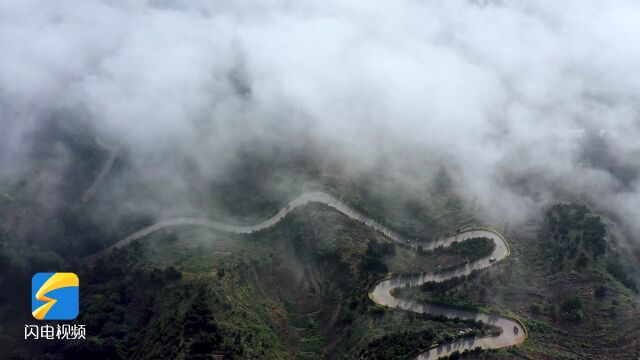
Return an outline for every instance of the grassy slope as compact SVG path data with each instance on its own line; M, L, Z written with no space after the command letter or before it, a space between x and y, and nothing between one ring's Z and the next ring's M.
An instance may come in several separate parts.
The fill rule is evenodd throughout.
M124 356L138 356L161 345L157 341L168 341L172 344L170 357L189 358L189 340L178 334L166 339L163 334L170 333L168 323L173 317L178 327L199 289L204 290L208 305L223 335L236 334L242 339L238 345L219 345L223 351L239 351L239 358L289 358L310 359L342 357L351 358L364 351L372 340L385 336L407 338L405 333L429 331L431 336L418 341L420 347L425 347L452 336L466 325L417 318L411 314L395 311L384 311L374 306L367 297L368 285L385 274L363 271L362 264L367 252L369 240L386 241L370 230L353 223L342 215L321 206L310 205L298 211L271 231L247 237L235 237L200 229L180 229L173 232L158 233L143 242L144 255L136 257L131 269L145 269L150 272L173 266L182 273L182 279L169 282L158 290L142 284L140 290L149 294L154 303L153 313L144 325L120 325L119 330L111 319L121 316L114 312L99 321L80 317L79 321L95 325L89 330L94 334L104 334L96 341L115 344L111 350ZM88 301L88 312L95 312L114 301L110 294L123 285L112 275L80 275L92 278L85 287L92 289ZM145 313L144 309L137 299L122 303L128 313ZM396 254L381 257L401 264L408 253L397 248ZM394 349L401 354L408 355L416 349L413 342L410 347ZM435 267L434 259L424 255L422 262L426 268ZM139 337L129 340L123 335L134 331L138 326ZM128 342L135 344L134 350L122 350ZM114 256L126 257L128 249ZM157 351L151 355L162 358Z
M202 295L224 339L215 345L226 351L238 351L243 358L301 358L336 357L353 358L386 334L399 343L407 336L402 331L432 330L432 337L424 342L441 340L464 326L458 324L420 319L399 311L382 311L371 304L366 294L369 285L384 273L378 270L362 270L370 239L385 241L376 234L326 209L311 206L301 210L300 214L270 231L246 238L189 229L178 230L175 234L156 234L144 242L160 244L134 261L130 269L145 269L139 292L153 294L149 305L141 298L109 299L105 303L122 302L106 318L96 322L92 332L110 334L93 340L102 352L132 348L135 355L165 345L175 348L174 358L194 357L191 348L195 340L171 332L173 327L183 326L187 315ZM549 273L550 265L539 247L539 227L515 229L508 233L514 256L480 275L458 290L460 296L483 309L516 313L524 318L531 331L531 341L511 352L499 351L491 356L501 358L515 354L530 358L633 357L638 352L637 295L616 281L602 265ZM339 170L320 172L310 184L306 172L294 167L266 174L269 165L251 170L259 176L247 176L251 181L238 185L219 183L210 197L229 207L224 216L239 216L249 222L271 213L302 189L324 189L390 226L414 237L427 237L473 222L460 202L446 187L440 191L428 186L416 194L389 179L376 180L350 176ZM32 248L8 251L14 263L2 276L27 285L31 272L74 268L73 255L84 251L73 246L84 242L73 239L54 252L45 252ZM400 272L424 271L464 260L454 255L420 255L396 246L394 255L381 256L389 271ZM36 170L28 180L9 192L2 206L12 215L25 219L34 206L33 195L40 187ZM141 279L120 279L112 273L96 281L91 304L101 304L102 298ZM581 322L568 322L559 314L558 305L574 292L581 297L586 316ZM3 302L3 325L28 323L28 306L19 300L9 307ZM182 272L182 277L159 288L154 288L152 273L173 265ZM64 234L91 236L102 230L92 225L79 231L80 223L67 221L54 224ZM293 181L292 193L260 185L261 178ZM137 337L127 338L109 317L137 327ZM10 241L17 222L3 220L3 236ZM134 314L149 307L151 312L149 319L131 319L121 313ZM64 209L80 219L92 204ZM592 289L605 284L607 296L596 300ZM20 294L22 284L11 288ZM119 237L99 235L96 239ZM601 347L609 348L603 355Z
M509 231L508 236L512 250L512 257L466 281L461 285L450 290L449 295L455 295L455 303L477 307L483 310L512 313L523 319L529 330L530 338L525 344L514 349L500 351L485 356L492 358L510 358L514 356L535 359L577 359L586 358L609 359L636 359L640 351L638 340L640 326L636 320L640 313L639 295L626 287L607 271L606 261L611 258L623 261L619 256L615 239L609 235L606 254L596 257L589 256L586 266L577 266L579 256L564 254L565 267L555 270L558 259L549 257L549 252L562 252L549 241L555 241L544 229L544 224ZM563 302L577 295L582 305L582 319L575 319L563 310ZM606 289L606 296L600 297L595 294L599 287ZM568 233L583 232L582 226L575 226ZM580 253L584 246L578 245L576 253ZM425 297L414 290L413 296Z

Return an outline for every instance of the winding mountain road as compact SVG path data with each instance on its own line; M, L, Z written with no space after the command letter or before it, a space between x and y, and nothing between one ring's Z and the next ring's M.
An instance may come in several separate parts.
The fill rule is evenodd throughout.
M179 226L199 226L225 232L241 234L249 234L269 228L279 222L296 207L312 202L321 203L333 208L354 220L361 222L386 236L390 239L416 249L421 245L425 251L432 250L439 246L448 247L454 242L461 242L476 237L485 237L493 240L495 247L490 255L458 268L448 271L415 275L396 275L379 281L369 293L370 300L380 305L420 313L426 313L454 318L479 320L502 329L501 335L478 338L465 338L442 344L419 354L416 359L424 360L447 356L453 352L480 347L484 349L502 348L519 344L525 341L527 333L522 323L517 319L503 315L479 313L446 306L419 303L414 301L396 298L392 294L393 289L406 285L416 286L431 281L440 282L492 266L509 255L510 251L505 239L498 231L482 228L467 230L437 241L426 243L409 243L406 238L373 220L328 194L320 192L310 192L302 195L295 199L273 216L257 224L248 226L227 224L203 218L174 218L161 221L138 231L115 243L106 249L86 258L86 262L91 263L109 251L126 245L161 229Z

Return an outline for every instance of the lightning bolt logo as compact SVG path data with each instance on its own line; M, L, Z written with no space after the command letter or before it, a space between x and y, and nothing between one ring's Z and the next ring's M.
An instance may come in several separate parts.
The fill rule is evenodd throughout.
M32 279L32 314L35 319L42 320L72 320L78 315L78 306L79 280L76 274L72 273L61 273L37 273ZM55 295L48 296L46 295L58 289Z

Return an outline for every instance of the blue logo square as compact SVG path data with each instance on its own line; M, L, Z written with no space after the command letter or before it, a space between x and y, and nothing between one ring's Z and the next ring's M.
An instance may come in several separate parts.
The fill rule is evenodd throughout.
M32 278L32 314L35 319L40 320L73 320L78 316L79 310L79 280L76 274L72 273L57 272L55 273L36 273Z

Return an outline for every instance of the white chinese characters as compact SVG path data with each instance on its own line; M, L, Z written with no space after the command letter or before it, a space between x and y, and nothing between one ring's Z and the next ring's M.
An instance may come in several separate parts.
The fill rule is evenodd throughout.
M54 325L25 325L24 332L24 339L35 339L58 340L65 340L86 339L86 334L85 325L71 324Z

